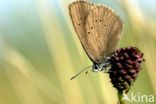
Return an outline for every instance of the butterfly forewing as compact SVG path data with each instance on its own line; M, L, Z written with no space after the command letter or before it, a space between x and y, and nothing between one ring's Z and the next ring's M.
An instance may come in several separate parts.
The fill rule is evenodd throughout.
M120 38L122 30L122 23L119 17L115 14L113 10L108 7L100 5L97 5L95 8L90 11L89 12L87 16L86 21L85 27L87 38L88 44L90 47L95 56L93 59L96 62L98 62L104 58L104 56L109 56L112 52L116 50L117 44Z
M73 2L70 4L69 5L69 11L72 22L75 30L84 49L90 58L93 59L95 56L91 49L89 44L88 43L86 34L85 29L85 27L86 17L88 13L94 6L94 4L88 2L81 0L83 1L77 1Z
M82 0L80 1L76 1L70 4L69 5L69 11L72 22L75 30L79 38L84 49L92 61L99 63L105 56L109 56L110 54L116 50L117 44L120 38L123 26L122 22L119 17L115 14L113 10L108 7L101 5L96 5Z

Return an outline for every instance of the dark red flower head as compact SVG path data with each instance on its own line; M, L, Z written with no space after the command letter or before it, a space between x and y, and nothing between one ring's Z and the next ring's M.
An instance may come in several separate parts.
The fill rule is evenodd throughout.
M111 80L112 83L114 87L118 89L120 91L122 91L127 90L127 92L134 81L135 81L137 77L139 72L142 68L140 64L143 60L144 61L143 57L143 53L140 52L138 48L134 47L128 47L126 48L121 48L117 49L117 51L113 53L110 60L111 64L111 68L109 72L109 73Z

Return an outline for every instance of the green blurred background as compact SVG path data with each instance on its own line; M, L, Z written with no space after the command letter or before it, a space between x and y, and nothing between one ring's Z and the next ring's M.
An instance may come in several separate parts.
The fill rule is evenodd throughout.
M92 65L92 63L87 56L80 43L72 26L68 11L68 4L73 0L0 0L0 104L116 104L117 100L117 91L112 86L108 75L103 73L93 73L89 70L88 76L84 73L72 81L70 79L73 75L87 66ZM138 93L145 95L156 95L156 72L155 68L156 60L156 10L156 0L87 0L95 3L99 3L107 5L114 9L124 22L124 32L118 47L135 46L139 48L144 53L145 63L142 63L143 69L140 73L137 80L132 87L128 95L129 97L131 92ZM134 103L137 104L156 104L156 103Z

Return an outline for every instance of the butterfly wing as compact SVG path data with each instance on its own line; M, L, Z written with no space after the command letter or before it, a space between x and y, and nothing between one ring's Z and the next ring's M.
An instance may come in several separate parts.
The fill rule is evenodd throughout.
M90 47L95 56L93 59L96 62L98 62L104 58L104 56L108 56L114 51L115 51L119 40L121 36L121 33L123 28L123 24L121 20L120 19L111 8L105 6L99 5L98 5L88 13L86 20L85 28L87 37L88 44Z
M83 47L86 52L90 58L90 59L94 59L95 57L94 53L92 51L88 43L86 34L85 27L86 17L88 13L94 6L94 4L84 1L74 1L76 2L71 2L73 3L69 4L69 11L72 22L75 30L78 36L79 40L80 40Z

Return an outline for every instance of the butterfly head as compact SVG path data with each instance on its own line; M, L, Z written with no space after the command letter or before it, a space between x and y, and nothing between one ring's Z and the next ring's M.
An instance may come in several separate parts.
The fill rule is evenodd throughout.
M98 63L94 63L92 67L94 69L91 71L96 72L103 71L107 71L108 67L110 67L111 66L110 61L110 57L105 57Z

